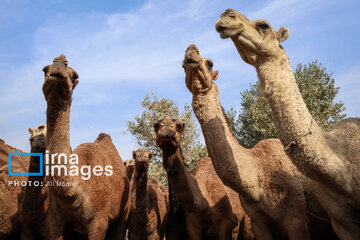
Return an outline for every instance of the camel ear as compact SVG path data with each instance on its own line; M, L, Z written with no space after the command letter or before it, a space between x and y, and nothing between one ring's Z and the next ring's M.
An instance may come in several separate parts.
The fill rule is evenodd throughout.
M177 121L176 124L176 130L180 133L182 133L183 129L184 131L185 124Z
M155 131L155 133L157 133L160 127L160 121L157 121L153 123L153 127Z
M28 128L28 132L32 135L34 131L32 128Z
M149 152L149 158L150 160L153 156L153 153L151 152Z
M285 27L281 27L277 32L277 38L280 43L288 39L288 38L290 34L290 33L289 29Z
M218 76L218 71L217 70L212 72L212 77L213 81L217 80Z
M132 154L133 159L135 160L136 159L136 155L137 151L133 151Z
M73 89L75 89L76 85L80 82L77 80L76 79L73 83Z
M50 67L49 64L47 67L46 65L43 69L43 72L46 74L48 71Z

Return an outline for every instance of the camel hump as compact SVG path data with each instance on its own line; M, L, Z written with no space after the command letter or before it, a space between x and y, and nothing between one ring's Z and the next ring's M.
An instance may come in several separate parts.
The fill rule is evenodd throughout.
M95 141L95 143L101 143L108 142L112 142L112 140L110 136L111 135L109 135L105 133L100 133Z

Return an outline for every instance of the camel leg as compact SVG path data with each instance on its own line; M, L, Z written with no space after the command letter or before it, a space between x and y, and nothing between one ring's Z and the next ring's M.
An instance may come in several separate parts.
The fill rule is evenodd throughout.
M262 222L256 222L252 220L251 222L251 226L255 236L255 239L260 240L273 240L271 232L267 224L266 224Z
M31 232L27 226L23 226L21 230L21 239L24 240L34 240L37 238L35 237L34 237L32 232Z
M107 218L103 217L100 217L96 216L91 221L87 228L88 235L88 239L91 240L101 240L105 239L106 233L106 231L108 227L108 222Z
M45 220L46 224L47 239L52 240L63 240L63 234L66 226L66 222L58 211L58 207L55 199L52 199L49 204L48 212Z
M187 232L190 240L201 240L202 238L202 228L194 227L189 227L189 225L187 228Z
M283 227L286 231L287 235L290 240L309 240L310 238L308 226L308 222L306 219L302 219L298 217L292 216L287 216L283 221Z
M232 220L231 222L227 221L223 221L219 223L217 228L216 229L220 240L225 240L232 239L232 234L233 224Z
M355 224L355 221L351 221L351 218L347 218L344 220L339 220L331 218L331 223L336 234L341 240L351 240L360 239L360 228L359 224Z

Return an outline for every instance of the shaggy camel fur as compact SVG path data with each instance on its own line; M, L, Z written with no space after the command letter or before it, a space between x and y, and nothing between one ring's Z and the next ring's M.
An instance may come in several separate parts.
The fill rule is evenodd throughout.
M289 32L288 28L282 27L277 31L272 28L269 23L263 20L250 21L243 15L234 10L227 9L216 23L216 27L222 38L231 38L243 60L256 68L260 82L260 88L266 99L272 111L274 121L279 137L283 144L288 155L301 172L315 181L314 186L319 200L324 208L328 213L336 233L342 239L360 239L360 118L350 118L343 120L329 132L323 132L312 117L307 108L298 89L289 59L284 49L280 44L288 38Z
M135 159L135 170L130 184L131 188L131 209L128 222L129 228L128 236L130 240L137 239L141 240L144 239L152 239L156 240L164 238L166 223L167 212L169 211L169 202L167 190L157 179L148 178L148 173L150 161L152 154L148 149L141 148L133 152L133 159Z
M233 230L238 231L239 224L243 218L246 218L246 239L250 239L251 232L248 218L241 207L239 196L231 190L226 188L216 174L209 158L205 158L201 160L197 169L195 176L187 171L183 161L180 146L180 136L185 125L176 120L172 120L169 116L164 119L154 123L154 127L156 134L156 141L158 146L162 149L163 155L163 164L175 193L176 197L186 212L187 231L190 239L203 239L203 237L215 237L219 239L237 239L232 235ZM231 192L230 196L227 192Z
M21 235L21 239L37 239L46 238L45 227L45 218L49 203L48 196L48 188L46 184L44 184L44 176L29 176L28 181L41 183L39 186L27 185L25 188L24 198L22 204L21 218L22 226ZM46 143L46 125L40 125L33 129L29 127L29 132L31 135L30 139L31 151L33 153L45 153ZM28 172L39 172L40 165L39 164L39 156L30 156L30 164L28 168Z
M8 153L12 153L16 151L21 153L22 151L8 145L2 140L0 142L0 157L1 161L0 174L0 239L4 239L10 236L18 234L21 225L20 216L20 210L22 202L24 195L24 187L18 186L14 186L13 184L9 184L9 181L26 181L27 177L25 176L8 176ZM12 159L12 172L26 172L28 169L30 157L25 157L14 156Z
M251 219L252 226L256 239L272 239L272 224L278 227L291 239L309 239L308 222L308 217L311 224L321 224L321 228L331 229L329 222L326 222L327 215L319 205L309 185L308 179L298 171L284 151L281 142L277 139L269 139L260 142L251 149L247 149L238 144L230 129L226 116L223 111L219 98L218 87L213 81L217 79L218 73L212 69L213 61L201 57L198 48L194 45L190 45L186 51L183 66L185 70L187 87L193 95L193 110L201 125L207 148L215 169L220 178L224 183L240 194L242 206ZM311 231L311 237L323 233L320 231ZM325 218L325 222L320 221Z
M45 74L45 80L43 86L43 91L47 104L47 128L46 147L51 157L55 159L55 164L49 161L50 168L60 161L65 169L78 169L77 174L64 175L64 171L56 171L47 178L47 182L55 183L49 187L49 207L46 219L47 230L49 239L63 239L64 229L69 224L73 224L77 230L86 233L89 239L104 239L109 223L115 224L114 230L118 231L113 236L121 239L125 238L126 223L130 207L129 194L129 183L124 165L109 135L101 133L94 143L88 143L82 144L72 151L69 136L69 127L70 109L73 91L78 82L78 75L72 68L68 67L68 63L64 55L55 58L52 65L46 66L43 70ZM86 173L91 173L91 178L86 178ZM70 157L78 156L77 162ZM65 156L70 160L64 161Z
M135 167L135 160L133 159L129 160L124 161L124 166L125 164L127 174L129 181L130 181L133 175Z

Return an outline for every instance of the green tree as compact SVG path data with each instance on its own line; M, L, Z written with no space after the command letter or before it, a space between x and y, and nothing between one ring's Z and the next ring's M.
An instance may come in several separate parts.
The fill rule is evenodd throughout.
M332 77L332 73L328 74L325 67L322 67L320 62L315 61L305 65L299 63L294 74L298 86L306 105L313 117L322 129L326 131L332 129L332 127L347 115L342 113L345 109L344 104L340 101L336 102L335 97L339 91L339 87L335 87L334 80ZM231 122L233 132L239 143L246 147L252 147L257 143L262 140L270 138L277 138L277 133L273 121L270 109L260 91L258 84L250 84L250 88L240 93L241 95L241 107L238 112L232 107L227 113Z
M196 167L199 160L207 155L206 147L199 140L199 135L200 131L197 127L196 122L193 118L191 108L189 105L185 104L183 111L170 99L161 98L157 98L153 92L152 94L152 98L148 95L146 95L144 100L140 105L145 109L141 115L136 115L133 121L127 121L128 129L127 129L136 139L138 145L152 151L154 156L151 163L149 171L150 176L158 178L162 183L166 184L167 182L166 173L162 165L162 157L160 149L156 145L155 133L152 126L153 122L164 119L167 115L184 123L185 123L185 127L181 137L181 144L182 152L185 162L188 166L189 170L194 170Z

